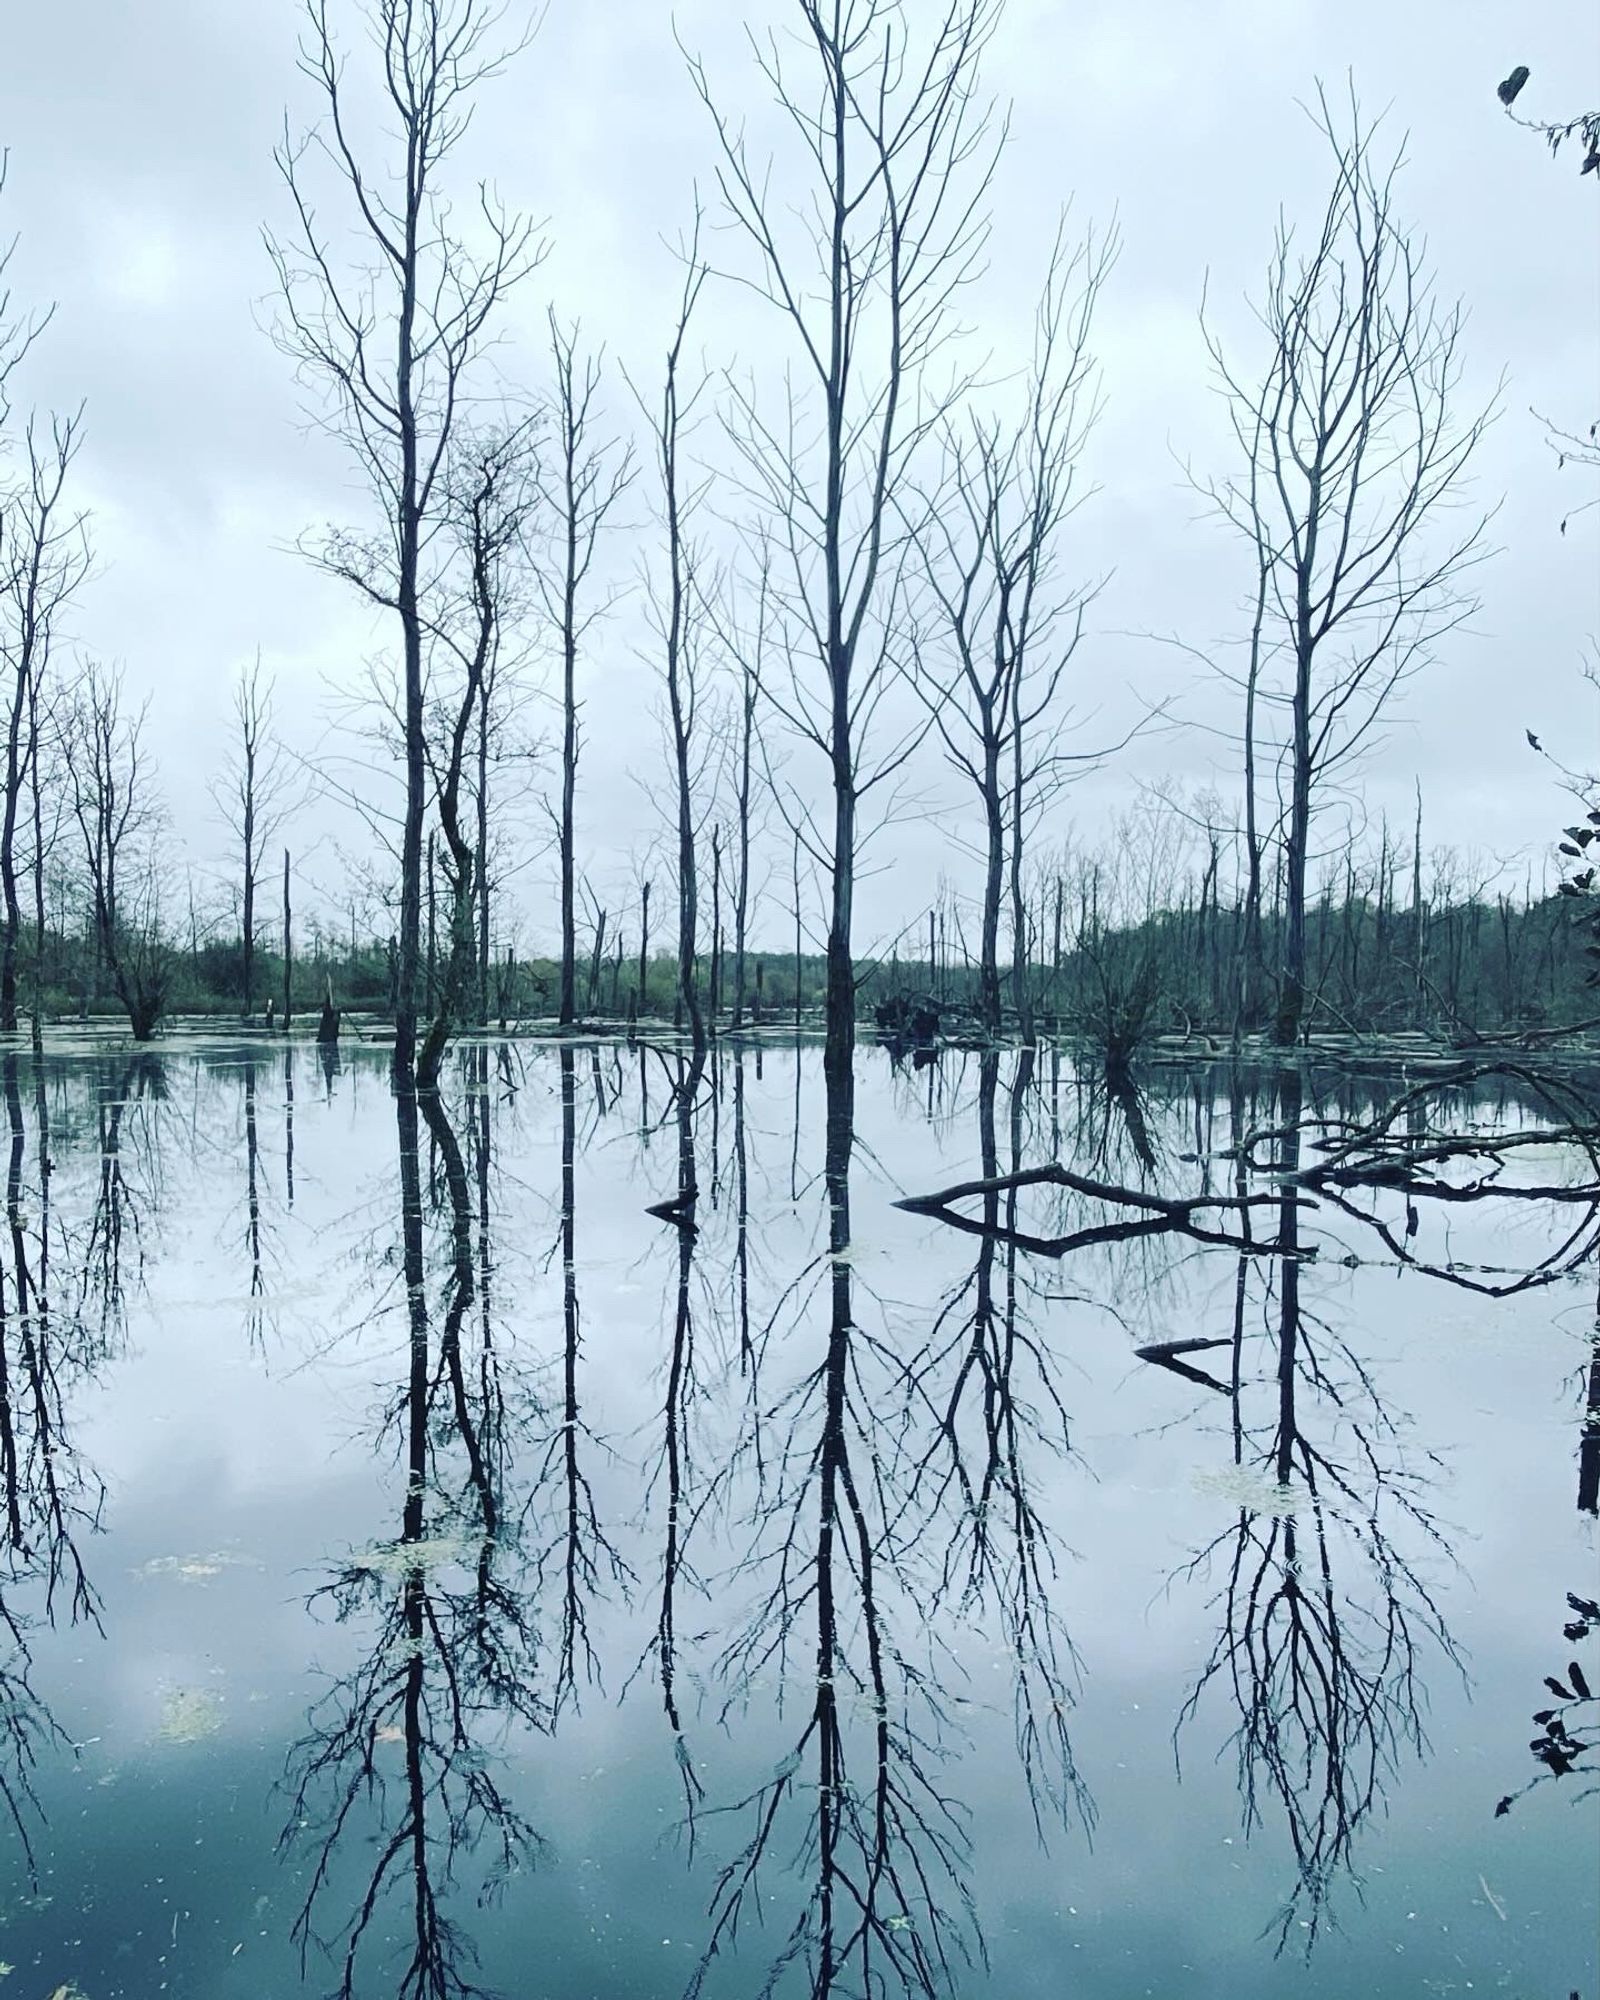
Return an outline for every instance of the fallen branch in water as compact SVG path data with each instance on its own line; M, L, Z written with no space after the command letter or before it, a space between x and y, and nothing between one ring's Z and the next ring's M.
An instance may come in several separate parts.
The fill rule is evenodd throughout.
M1251 1238L1221 1230L1206 1229L1192 1220L1180 1220L1161 1214L1092 1226L1058 1237L1039 1236L943 1208L919 1209L915 1212L927 1213L948 1227L1018 1248L1027 1254L1058 1259L1082 1249L1176 1232L1209 1247L1222 1247L1244 1254L1270 1257L1290 1254L1303 1261L1313 1259L1317 1254L1315 1245L1285 1253L1275 1237ZM912 1209L913 1203L904 1201L896 1205Z
M963 1232L991 1237L1036 1255L1058 1258L1083 1248L1176 1231L1209 1246L1268 1256L1279 1254L1273 1238L1255 1239L1196 1221L1197 1213L1210 1210L1238 1214L1263 1207L1280 1216L1286 1200L1298 1207L1315 1207L1309 1198L1278 1192L1241 1196L1209 1195L1174 1199L1098 1181L1052 1163L1044 1166L962 1182L927 1195L903 1198L894 1205L910 1212L929 1215ZM1145 1211L1136 1218L1088 1226L1058 1237L1033 1235L955 1211L954 1202L1039 1185L1056 1186L1113 1207L1134 1208ZM1315 1253L1301 1249L1294 1254L1305 1256Z
M910 1212L931 1213L964 1199L1039 1185L1059 1186L1071 1192L1112 1205L1138 1207L1180 1227L1195 1210L1209 1208L1238 1211L1256 1207L1280 1207L1282 1198L1278 1193L1238 1197L1217 1195L1172 1198L1090 1179L1053 1162L1043 1166L966 1181L926 1195L901 1198L895 1205Z

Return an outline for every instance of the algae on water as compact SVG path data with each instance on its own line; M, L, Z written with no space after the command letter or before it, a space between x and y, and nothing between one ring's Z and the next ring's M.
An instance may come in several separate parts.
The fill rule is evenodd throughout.
M153 1558L135 1568L134 1574L144 1578L170 1576L185 1584L206 1583L229 1568L259 1568L262 1564L256 1559L231 1550L184 1555L168 1555Z
M482 1551L481 1538L442 1535L417 1539L377 1543L357 1552L352 1559L353 1568L399 1581L413 1575L428 1576L453 1566L473 1567Z
M1249 1468L1229 1465L1219 1468L1196 1468L1191 1475L1191 1484L1196 1493L1207 1498L1222 1500L1244 1511L1271 1516L1290 1517L1297 1513L1300 1496L1295 1490Z
M223 1697L211 1688L179 1687L166 1691L163 1697L161 1721L158 1730L160 1740L174 1744L193 1744L217 1734L223 1726Z

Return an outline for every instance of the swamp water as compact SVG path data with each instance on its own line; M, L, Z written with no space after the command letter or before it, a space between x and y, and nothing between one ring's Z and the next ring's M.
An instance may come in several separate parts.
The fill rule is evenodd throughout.
M0 1626L0 1996L504 1996L517 2000L954 1993L965 2000L1596 1995L1596 1818L1582 1766L1560 1779L1528 1751L1546 1680L1595 1652L1569 1599L1598 1596L1593 1515L1577 1506L1595 1326L1594 1210L1562 1195L1591 1170L1580 1148L1537 1138L1550 1104L1511 1081L1452 1098L1451 1119L1524 1137L1493 1173L1549 1197L1417 1201L1370 1176L1292 1195L1282 1177L1413 1083L1165 1071L1121 1108L1061 1058L945 1054L921 1072L860 1049L850 1126L828 1116L821 1050L768 1040L723 1045L687 1097L679 1051L494 1042L457 1051L439 1105L396 1105L382 1053L177 1037L151 1055L94 1043L4 1056L3 1611ZM896 1200L1056 1158L1067 1178L908 1213ZM1424 1094L1395 1127L1422 1139L1445 1108Z

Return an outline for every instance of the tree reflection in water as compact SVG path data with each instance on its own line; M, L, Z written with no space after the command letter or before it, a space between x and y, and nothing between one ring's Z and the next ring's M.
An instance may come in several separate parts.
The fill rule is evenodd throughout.
M1302 1290L1304 1262L1316 1249L1302 1234L1302 1200L1297 1191L1303 1136L1300 1076L1291 1070L1279 1080L1274 1171L1282 1187L1275 1236L1239 1258L1230 1387L1234 1465L1246 1490L1234 1525L1197 1554L1185 1574L1202 1578L1222 1566L1219 1635L1182 1710L1179 1730L1196 1716L1209 1690L1225 1688L1238 1713L1233 1742L1247 1831L1260 1826L1269 1802L1282 1820L1295 1858L1296 1880L1277 1921L1280 1950L1300 1923L1310 1947L1339 1874L1353 1874L1355 1842L1405 1749L1424 1750L1422 1671L1430 1654L1454 1662L1458 1656L1424 1572L1405 1550L1407 1538L1443 1554L1446 1545L1426 1499L1428 1466L1407 1460L1402 1421L1389 1407L1358 1350L1309 1307ZM1269 1352L1264 1371L1251 1368L1249 1316L1258 1303Z
M121 1308L120 1244L124 1220L136 1211L122 1176L120 1146L122 1114L146 1064L134 1065L100 1081L91 1133L102 1142L88 1229L75 1237L63 1229L55 1211L53 1148L72 1145L71 1129L53 1136L45 1073L36 1055L32 1063L31 1134L17 1053L7 1052L0 1060L7 1133L4 1230L0 1254L0 1597L0 1801L17 1834L30 1882L38 1889L39 1873L33 1834L41 1809L33 1780L41 1755L68 1740L33 1685L33 1636L38 1627L66 1620L100 1629L101 1603L85 1564L82 1542L99 1529L105 1492L75 1446L70 1420L76 1390L107 1359L112 1321Z
M705 1791L689 1750L679 1689L679 1606L682 1587L699 1588L699 1579L686 1561L695 1473L691 1441L691 1408L701 1395L696 1366L694 1303L694 1257L699 1233L695 1117L704 1070L705 1056L698 1052L691 1060L679 1059L673 1097L677 1137L677 1184L673 1198L650 1211L676 1228L677 1265L672 1326L663 1410L663 1437L659 1470L666 1497L659 1599L654 1644L664 1712L670 1730L683 1793L688 1859L693 1860L697 1810ZM742 1090L736 1096L736 1155L743 1161ZM739 1257L743 1258L743 1181L738 1196L741 1206Z
M380 1439L402 1470L390 1538L340 1559L312 1601L351 1649L289 1756L283 1847L302 1867L294 1933L308 1977L331 1951L338 1995L465 2000L501 1942L475 1911L545 1851L521 1755L628 1665L706 1911L689 1991L884 2000L985 1989L966 1801L992 1788L963 1758L973 1665L1002 1664L1018 1771L1009 1808L1042 1837L1094 1820L1076 1712L1082 1616L1066 1592L1076 1425L1060 1304L1165 1310L1218 1271L1217 1321L1134 1350L1184 1383L1183 1408L1221 1421L1226 1516L1182 1571L1211 1619L1173 1699L1185 1758L1207 1737L1226 1739L1247 1822L1293 1858L1275 1935L1313 1939L1334 1915L1387 1786L1424 1747L1423 1683L1455 1659L1437 1580L1449 1558L1430 1496L1431 1465L1339 1302L1347 1262L1503 1295L1590 1270L1600 1224L1600 1125L1568 1086L1455 1071L1380 1101L1318 1103L1314 1077L1206 1071L1169 1118L1022 1052L954 1051L898 1086L904 1111L972 1159L975 1178L908 1205L950 1223L953 1263L897 1300L852 1211L877 1160L855 1133L852 1080L827 1073L823 1176L808 1182L804 1139L815 1071L751 1092L760 1057L725 1043L702 1070L681 1052L639 1048L638 1084L617 1049L566 1044L548 1057L560 1090L543 1171L553 1201L545 1337L529 1338L515 1262L529 1236L510 1223L520 1062L513 1048L464 1045L446 1094L397 1100L376 1324L397 1329ZM100 1062L50 1099L41 1070L0 1056L9 1142L0 1296L0 1802L31 1863L36 1762L60 1736L34 1689L29 1643L42 1619L97 1616L81 1553L101 1498L66 1429L75 1389L116 1351L159 1216L162 1072L148 1060ZM578 1209L612 1130L632 1149L634 1115L650 1121L667 1303L648 1350L645 1442L614 1460L616 1355L584 1323L597 1259L619 1240L613 1217L580 1229ZM290 1186L266 1170L262 1106L277 1054L231 1069L228 1132L243 1158L226 1228L262 1299ZM1468 1202L1557 1223L1520 1270L1456 1262L1446 1230ZM1555 1702L1536 1773L1592 1769L1591 1695L1553 1651ZM1576 1391L1578 1505L1595 1506L1600 1368L1586 1343ZM302 1156L321 1140L326 1111L312 1091L298 1105ZM521 1937L545 1920L542 1894L518 1892ZM69 1201L43 1168L53 1146L74 1169Z
M1340 1335L1306 1295L1306 1273L1326 1247L1341 1265L1372 1261L1329 1241L1325 1217L1357 1224L1382 1261L1497 1298L1552 1283L1589 1263L1600 1244L1600 1123L1586 1094L1568 1080L1513 1065L1475 1063L1397 1092L1366 1119L1306 1109L1301 1072L1283 1071L1260 1119L1246 1072L1232 1075L1232 1192L1212 1191L1205 1116L1195 1113L1202 1193L1176 1196L1095 1180L1055 1163L1024 1169L1017 1146L1003 1173L985 1136L982 1177L901 1204L980 1237L976 1321L984 1319L984 1261L995 1246L1050 1258L1169 1246L1173 1255L1235 1251L1231 1335L1170 1340L1138 1349L1140 1357L1228 1400L1238 1507L1235 1523L1194 1555L1182 1574L1197 1581L1221 1571L1218 1636L1180 1710L1180 1736L1217 1692L1225 1692L1238 1716L1231 1738L1248 1831L1272 1814L1284 1825L1296 1872L1276 1925L1280 1951L1298 1924L1314 1942L1339 1876L1354 1876L1356 1842L1405 1753L1425 1751L1423 1677L1431 1662L1461 1666L1430 1575L1451 1557L1428 1496L1434 1461L1409 1445L1409 1422L1390 1406L1357 1341ZM1492 1200L1557 1216L1556 1244L1524 1267L1488 1269L1431 1250L1424 1214ZM1054 1228L1019 1227L1015 1201L1028 1188L1048 1190L1057 1204ZM1588 1165L1578 1176L1521 1169L1555 1144ZM1589 1445L1597 1396L1590 1381L1580 1462L1580 1506L1592 1503ZM1144 1121L1127 1121L1128 1144L1141 1169L1153 1165ZM1228 1349L1226 1378L1185 1357ZM1510 1107L1532 1104L1540 1122L1527 1130L1509 1122ZM1113 1157L1103 1126L1089 1156L1104 1170ZM1486 1085L1503 1093L1481 1116L1473 1108Z
M747 1367L767 1385L768 1435L761 1448L744 1436L722 1485L750 1536L735 1575L755 1592L718 1662L724 1719L770 1690L777 1715L799 1709L783 1757L743 1800L706 1809L701 1824L734 1815L744 1838L715 1877L707 1944L690 1991L700 1992L748 1919L771 1920L772 1872L786 1865L795 1885L785 1929L764 1976L746 1975L744 1991L771 1994L796 1969L813 1996L959 1991L961 1963L987 1963L970 1891L968 1815L942 1768L961 1741L945 1686L962 1678L948 1626L974 1630L993 1613L1014 1668L1017 1742L1034 1809L1089 1812L1067 1737L1072 1647L1051 1602L1056 1545L1035 1498L1030 1456L1065 1449L1065 1416L1046 1351L1025 1326L1014 1246L997 1262L993 1232L982 1236L974 1272L945 1302L924 1342L907 1357L896 1310L870 1291L851 1229L853 1078L826 1071L826 1247L781 1294L775 1312L752 1335ZM995 1157L998 1061L984 1057L979 1098L986 1157ZM1024 1067L1011 1094L1012 1148L1019 1151L1029 1075ZM771 1387L786 1358L809 1351L815 1358L785 1389Z
M166 1099L166 1078L160 1058L145 1051L123 1062L96 1066L96 1135L98 1142L98 1178L79 1264L81 1312L86 1320L92 1310L98 1322L99 1345L107 1354L119 1345L126 1328L128 1272L124 1263L132 1249L134 1284L143 1276L142 1224L145 1205L154 1201L159 1167L159 1141L156 1134L156 1115ZM128 1176L129 1109L142 1110L147 1114L133 1125L132 1145L143 1150L142 1196Z
M921 1435L907 1440L917 1468L896 1535L906 1546L915 1532L933 1535L936 1572L927 1610L947 1609L964 1622L998 1621L1012 1669L1015 1739L1037 1833L1044 1837L1047 1817L1093 1819L1091 1803L1077 1769L1067 1726L1079 1667L1064 1621L1052 1601L1065 1542L1037 1495L1034 1460L1067 1455L1070 1427L1053 1356L1022 1312L1027 1276L1019 1255L1018 1188L1001 1189L996 1110L1001 1056L991 1049L981 1054L978 1097L979 1151L985 1183L973 1269L946 1297L926 1343L907 1364L907 1384L917 1399ZM1008 1096L1008 1173L1022 1170L1025 1113L1033 1081L1033 1051L1020 1051Z
M401 2000L449 2000L475 1994L475 1943L447 1906L466 1856L480 1857L480 1899L492 1897L541 1854L542 1837L514 1804L495 1761L510 1729L548 1729L553 1706L544 1694L520 1519L506 1492L514 1439L533 1413L509 1408L488 1312L471 1319L488 1256L486 1203L489 1127L483 1103L475 1131L481 1197L475 1243L471 1185L460 1143L437 1094L396 1093L407 1370L385 1420L400 1442L406 1481L399 1538L352 1557L315 1598L338 1622L368 1627L364 1659L324 1694L289 1762L292 1803L282 1844L314 1848L310 1878L294 1928L304 1971L313 1945L337 1956L341 2000L366 1990L358 1975L364 1947L381 1944L385 1901L406 1910L401 1965L391 1989ZM336 1901L335 1860L347 1836L375 1842L367 1883L352 1911ZM424 1125L441 1169L446 1208L436 1231L424 1206L420 1144ZM468 1328L476 1325L476 1353L467 1353Z
M601 1662L590 1635L590 1601L632 1581L632 1575L603 1524L584 1464L585 1449L606 1449L584 1415L583 1348L576 1219L576 1165L580 1153L575 1050L565 1042L559 1052L561 1112L561 1201L558 1243L562 1286L562 1341L557 1421L544 1446L538 1477L539 1493L554 1491L549 1530L535 1554L539 1576L555 1578L558 1603L558 1644L553 1706L557 1714L577 1701L579 1678L592 1685L601 1678ZM608 1106L597 1047L591 1065L597 1127Z

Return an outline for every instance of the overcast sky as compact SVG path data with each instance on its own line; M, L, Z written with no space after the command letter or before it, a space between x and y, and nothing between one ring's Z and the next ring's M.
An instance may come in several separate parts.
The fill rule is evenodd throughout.
M1531 409L1584 429L1600 413L1600 189L1502 116L1494 86L1515 64L1532 70L1518 110L1567 118L1600 102L1600 13L1588 0L1012 0L985 69L1014 134L996 184L997 227L989 271L967 314L1000 352L1015 347L1063 200L1077 222L1120 225L1094 343L1103 361L1106 412L1088 455L1100 493L1075 523L1074 559L1086 576L1110 573L1082 652L1085 706L1110 722L1125 688L1176 696L1198 724L1228 718L1216 688L1147 634L1217 647L1240 628L1248 560L1181 473L1231 469L1197 322L1207 284L1221 326L1249 354L1244 292L1258 288L1279 208L1309 221L1327 186L1327 152L1302 108L1318 78L1339 86L1346 73L1396 143L1409 134L1401 211L1427 236L1440 291L1469 308L1464 404L1490 394L1503 370L1503 413L1478 458L1476 498L1498 506L1482 611L1411 689L1365 776L1368 806L1406 817L1420 776L1431 838L1540 865L1560 808L1547 773L1524 744L1525 726L1572 743L1596 704L1582 690L1586 653L1600 628L1600 514L1560 518L1584 497L1582 473L1560 474ZM200 857L219 839L204 792L223 749L230 676L259 647L276 680L284 730L304 749L379 640L370 622L335 585L317 578L291 549L300 531L360 504L345 462L307 428L290 367L261 330L271 315L262 224L286 222L270 156L286 110L297 127L318 109L297 71L295 0L57 0L13 12L0 73L0 142L10 149L0 233L20 237L10 279L18 301L56 302L48 334L30 359L15 400L44 407L88 406L78 491L93 513L98 568L71 636L152 696L153 739L187 852ZM663 241L684 225L695 179L710 193L713 150L673 36L703 52L721 101L755 111L764 101L742 40L739 8L692 0L551 0L536 41L484 98L462 180L491 177L505 200L546 220L552 251L519 302L499 366L538 387L543 311L553 301L642 381L668 336L679 274ZM581 811L587 862L605 900L628 879L628 856L657 830L659 750L647 664L626 617L595 637ZM1186 783L1231 783L1231 756L1217 727L1165 733L1084 788L1068 809L1086 839L1140 780L1170 774ZM944 862L939 822L908 827L879 851L899 863L866 896L867 929L922 902ZM761 368L777 355L729 304L707 313L707 361ZM549 936L542 871L521 884L530 936ZM308 889L333 878L327 851L308 871ZM750 18L782 17L782 0L761 0ZM611 405L620 426L631 404L619 380Z

